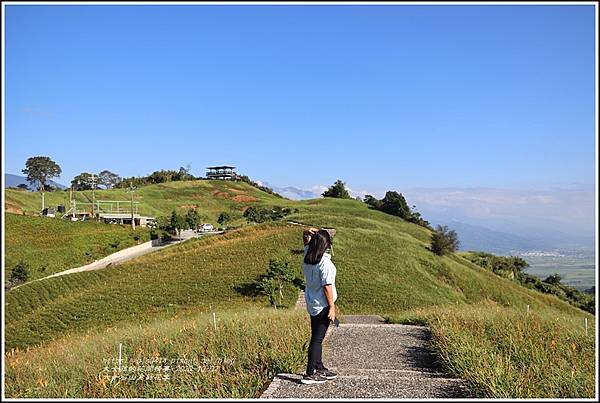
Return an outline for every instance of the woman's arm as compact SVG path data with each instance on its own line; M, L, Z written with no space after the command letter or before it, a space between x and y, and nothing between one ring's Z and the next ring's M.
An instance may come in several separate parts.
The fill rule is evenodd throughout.
M303 239L304 245L308 245L310 243L311 235L319 231L318 230L317 228L310 227L312 228L305 229L303 233Z
M324 293L328 304L330 308L328 314L328 316L329 320L334 321L336 316L335 309L335 307L333 299L333 291L331 283L323 286Z

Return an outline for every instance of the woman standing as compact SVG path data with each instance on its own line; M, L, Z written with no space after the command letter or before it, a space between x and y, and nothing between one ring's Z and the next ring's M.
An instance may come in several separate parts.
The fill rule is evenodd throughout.
M328 231L311 228L304 231L303 236L304 246L304 258L303 269L305 280L305 299L307 308L311 321L311 337L308 349L308 359L306 373L300 381L304 384L324 383L329 379L335 379L338 375L326 369L322 362L322 343L330 322L335 320L335 303L337 296L335 284L336 268L331 259L330 249L331 245L331 237Z

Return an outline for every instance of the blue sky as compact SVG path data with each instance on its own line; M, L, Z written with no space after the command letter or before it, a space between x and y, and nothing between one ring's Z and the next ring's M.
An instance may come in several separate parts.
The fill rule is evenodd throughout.
M63 175L57 181L67 185L75 174L108 169L124 176L144 175L158 169L176 169L189 163L194 174L203 175L205 166L222 163L235 164L240 172L274 185L306 188L329 184L340 177L353 188L378 193L389 189L474 187L521 188L595 183L594 6L208 6L87 6L6 6L5 172L19 174L28 156L48 155L63 167Z

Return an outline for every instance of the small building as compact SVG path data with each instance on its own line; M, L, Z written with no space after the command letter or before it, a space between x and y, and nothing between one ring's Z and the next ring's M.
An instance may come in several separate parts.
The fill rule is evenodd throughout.
M98 219L106 223L115 224L123 224L130 225L132 220L132 215L125 213L98 213ZM154 222L155 217L143 216L134 213L133 218L136 226L145 227Z
M206 175L207 179L228 180L234 180L238 178L237 173L233 170L237 167L231 166L216 166L212 167L206 167L207 171Z

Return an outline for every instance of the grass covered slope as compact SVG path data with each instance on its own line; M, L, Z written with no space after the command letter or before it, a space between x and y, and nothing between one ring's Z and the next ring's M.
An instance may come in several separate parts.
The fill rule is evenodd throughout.
M291 252L301 235L298 227L278 225L264 225L231 232L225 235L194 240L146 255L115 267L94 271L77 273L26 284L6 294L5 335L6 349L29 347L60 337L69 332L79 332L90 329L109 326L118 322L131 321L135 323L152 319L157 315L169 315L187 310L207 312L211 306L219 311L241 306L251 308L265 305L266 298L246 295L235 290L254 280L267 269L270 257L283 257L294 261L300 276L299 257ZM295 301L297 293L291 290L287 300L288 305Z
M338 306L344 314L381 314L393 321L427 323L432 329L436 349L444 366L454 375L466 379L479 396L508 397L592 397L594 367L589 355L593 350L594 317L551 295L542 294L494 274L457 255L439 257L428 249L431 234L429 230L368 208L365 204L352 200L322 199L299 202L277 200L276 204L297 208L298 212L287 218L307 225L337 228L333 260L337 267ZM53 370L28 353L35 350L40 356L57 357L56 346L82 343L86 331L100 346L103 342L102 331L110 327L127 328L168 319L176 314L191 320L208 312L210 304L225 316L229 310L251 314L265 305L267 298L247 296L235 290L265 272L270 257L286 257L301 273L301 227L279 223L269 223L233 231L223 236L196 240L145 256L123 265L101 271L73 274L23 286L7 294L6 337L7 348L40 345L29 352L8 353L11 360L31 361L17 376L16 368L8 369L14 379L20 379L15 395L24 396L37 371L62 375L59 366ZM95 386L88 396L147 396L143 386L133 390L125 383L119 390L101 391ZM239 389L226 390L226 384L236 385L235 377L244 378L243 366L233 378L213 379L210 384L224 397L238 396ZM580 338L581 328L566 332L587 317L590 331L589 340ZM303 347L295 341L297 335L290 332L290 358L301 354ZM175 397L178 392L164 387L154 396ZM246 331L252 338L264 331L249 325ZM527 305L531 307L530 321L522 316ZM293 312L279 312L293 324ZM77 365L65 358L59 361L69 368ZM291 291L286 297L289 305L296 298ZM164 342L156 345L173 352L168 345ZM565 345L572 342L577 344L571 352ZM138 335L140 346L146 343L144 336ZM224 354L227 348L210 345ZM190 389L182 388L182 396L188 396ZM114 349L114 339L107 344ZM575 372L564 370L575 366ZM247 358L248 366L255 360ZM185 333L183 324L178 330Z
M150 240L148 229L138 228L134 231L128 226L110 225L94 222L77 222L63 221L57 218L26 216L6 213L4 225L5 235L5 280L10 276L11 270L18 262L23 261L29 265L29 280L45 277L51 274L86 264L123 249Z
M339 296L339 305L347 314L394 314L419 307L474 303L488 298L505 306L550 306L562 312L579 312L557 298L524 288L515 283L500 277L458 256L453 255L441 257L434 254L429 250L430 231L424 228L387 214L367 208L365 204L352 200L320 199L301 203L298 207L300 211L288 218L305 224L337 228L337 234L334 240L334 261L338 269L337 285Z
M282 199L260 190L243 182L238 182L214 180L196 180L192 181L178 181L138 187L134 193L134 201L139 202L139 212L144 215L154 216L169 215L173 209L198 208L200 213L210 222L215 224L219 213L224 211L241 213L244 207L260 203L283 205L291 202L286 199ZM5 189L5 210L18 213L37 214L41 208L41 196L39 192L30 192L12 189ZM129 201L132 195L125 189L95 190L95 200L114 200ZM45 192L45 206L54 206L64 203L69 209L69 192L65 191ZM90 202L92 198L92 191L75 191L74 198L80 202Z
M6 233L6 267L10 269L21 260L30 265L30 280L41 278L51 274L89 263L137 243L149 240L148 229L138 228L133 233L128 226L110 225L94 222L73 222L37 216L40 206L40 193L11 189L5 189L6 213L5 229ZM222 211L227 211L234 219L233 224L243 223L242 212L247 206L259 204L276 205L285 205L291 202L259 190L243 182L231 182L207 180L172 182L141 187L136 190L134 200L140 202L140 213L153 216L168 216L173 209L180 210L191 208L198 208L202 219L217 225L216 219ZM124 189L96 190L96 200L129 200L130 194ZM45 192L45 206L68 205L69 191ZM91 191L74 192L77 201L88 201L92 199ZM5 279L10 276L10 270L6 270Z

